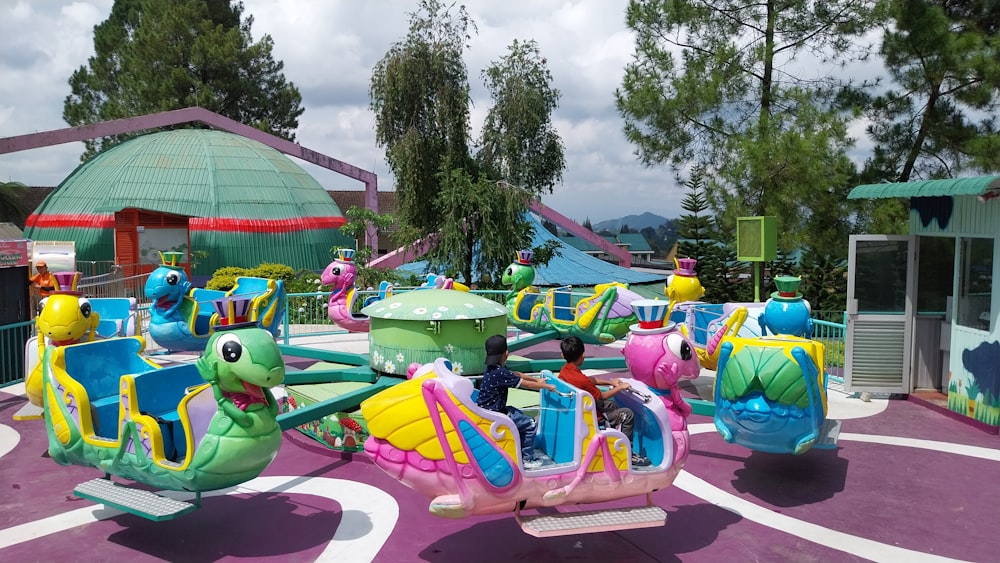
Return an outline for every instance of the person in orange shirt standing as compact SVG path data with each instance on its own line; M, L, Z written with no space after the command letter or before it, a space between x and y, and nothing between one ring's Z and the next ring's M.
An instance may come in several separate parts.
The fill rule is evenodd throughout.
M29 278L32 288L32 297L33 313L38 310L38 302L42 299L49 296L54 290L55 282L54 277L49 271L46 262L40 260L34 264L38 273Z

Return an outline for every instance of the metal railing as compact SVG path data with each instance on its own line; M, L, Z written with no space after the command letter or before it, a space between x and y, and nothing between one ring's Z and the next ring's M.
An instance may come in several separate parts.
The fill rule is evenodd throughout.
M286 293L285 310L280 338L288 345L292 337L343 334L347 332L329 319L327 309L330 292ZM111 297L133 297L138 303L137 331L141 334L147 334L151 301L145 298L144 287L149 274L124 276L125 269L115 265L106 272L81 278L77 288L90 298ZM34 320L0 326L0 365L2 369L0 387L22 381L24 376L24 345L36 333ZM825 363L826 373L836 380L843 375L846 317L843 312L818 311L813 314L814 333L813 339L823 342L826 348ZM508 292L502 290L471 290L476 294L504 305ZM359 290L353 309L358 313L367 298L378 294L378 290ZM146 338L146 351L150 352L162 349L152 339ZM417 287L394 287L395 293L422 289ZM570 307L575 307L582 295L571 294Z

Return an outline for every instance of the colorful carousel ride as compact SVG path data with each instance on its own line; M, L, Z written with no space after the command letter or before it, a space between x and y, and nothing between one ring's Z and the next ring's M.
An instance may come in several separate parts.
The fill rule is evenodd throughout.
M502 284L512 286L506 300L509 324L527 332L538 333L554 331L562 338L573 335L590 344L606 344L624 337L629 331L629 327L637 321L630 306L632 302L643 298L638 294L629 290L626 284L615 282L596 285L592 293L574 292L570 286L554 288L543 293L533 286L535 272L532 263L533 253L529 250L518 251L517 260L508 266L502 277Z
M276 420L277 404L269 388L283 383L285 368L282 356L270 333L243 319L226 316L226 322L215 329L201 358L195 363L162 367L143 357L143 337L127 337L45 348L43 359L43 396L50 457L59 464L95 467L106 475L77 486L75 494L154 520L170 519L194 509L200 504L200 492L233 486L258 476L275 457L281 442L281 430ZM114 476L161 489L199 493L194 504L176 500L110 480ZM233 312L230 299L217 302L221 315Z
M431 499L429 512L447 518L513 512L526 533L538 536L559 535L663 525L666 513L650 501L649 493L671 485L689 455L686 419L691 409L679 398L678 380L698 376L699 368L691 342L681 332L661 325L667 302L646 300L659 305L661 319L644 328L635 326L625 346L625 358L632 372L631 390L614 398L636 413L632 443L618 430L600 426L593 396L567 384L546 371L541 372L558 391L542 391L535 446L544 463L530 469L523 467L517 428L508 416L477 407L473 382L454 373L450 362L442 358L419 368L409 380L388 389L362 403L361 409L371 435L365 443L365 451L381 469ZM598 503L645 494L647 505L625 509L599 509L587 512L525 514L526 510L570 504ZM653 462L648 467L632 466L632 453L641 451Z
M274 337L279 334L284 314L285 300L284 281L252 277L237 277L235 286L230 291L223 291L193 288L179 260L182 254L178 252L161 252L162 264L150 274L144 287L145 296L153 302L150 308L149 335L160 346L171 351L200 351L205 349L208 339L222 320L211 303L219 298L238 298L239 303L247 308L242 314Z

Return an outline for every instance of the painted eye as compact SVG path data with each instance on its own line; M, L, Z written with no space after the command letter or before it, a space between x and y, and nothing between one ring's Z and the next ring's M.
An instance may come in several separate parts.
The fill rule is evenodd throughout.
M692 359L692 350L688 341L678 334L669 334L666 340L667 347L674 355L686 361Z
M82 314L84 318L88 318L91 314L92 310L91 304L88 299L84 298L80 298L78 304L79 302L79 307Z
M340 276L342 272L340 267L336 267L331 270L331 274L335 276Z
M39 301L38 308L38 313L42 313L41 312L44 308L48 300L48 298L44 298Z
M228 363L233 363L238 361L242 354L243 349L242 342L236 334L230 333L222 336L217 340L215 346L217 355Z
M508 276L512 276L514 272L512 267L508 267L504 274L504 275Z
M167 274L165 279L167 284L172 285L177 285L180 281L180 275L177 271L172 271Z

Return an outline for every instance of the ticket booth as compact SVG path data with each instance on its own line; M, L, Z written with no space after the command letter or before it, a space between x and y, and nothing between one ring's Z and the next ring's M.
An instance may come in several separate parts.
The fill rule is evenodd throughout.
M0 382L6 383L22 378L24 371L24 357L22 352L33 328L26 322L31 320L30 294L28 280L31 274L29 258L29 240L23 239L12 240L0 240L0 285L3 289L3 296L0 300L0 326L22 325L0 331L0 350L5 351Z
M918 389L933 388L947 394L947 409L1000 429L1000 292L993 282L1000 277L1000 175L856 186L849 195L849 199L907 198L910 209L907 235L855 235L850 238L845 369L845 385L848 391L867 391L909 394Z

